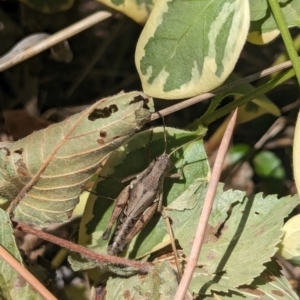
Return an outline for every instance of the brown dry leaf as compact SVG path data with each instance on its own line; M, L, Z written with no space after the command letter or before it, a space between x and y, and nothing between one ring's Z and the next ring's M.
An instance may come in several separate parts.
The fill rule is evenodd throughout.
M12 135L14 140L18 140L27 136L33 132L39 130L43 129L49 126L52 123L44 119L35 117L30 115L24 110L7 110L2 113L5 121L4 127L8 134Z

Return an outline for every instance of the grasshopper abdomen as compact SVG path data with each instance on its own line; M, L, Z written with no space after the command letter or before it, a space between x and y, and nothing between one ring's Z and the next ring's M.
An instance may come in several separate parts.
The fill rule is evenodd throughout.
M126 238L130 231L131 231L135 224L135 220L128 218L124 218L124 220L120 220L119 224L117 226L113 239L112 244L108 246L108 254L113 255L115 255L123 251L127 243L126 242Z

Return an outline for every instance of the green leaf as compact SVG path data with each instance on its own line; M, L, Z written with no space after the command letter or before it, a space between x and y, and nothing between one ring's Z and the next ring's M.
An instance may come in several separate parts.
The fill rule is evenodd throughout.
M178 285L176 277L169 264L166 261L158 265L155 265L150 273L144 276L133 276L129 278L110 278L107 285L107 299L124 299L124 295L130 296L130 299L138 300L155 299L173 299ZM299 299L286 278L280 273L280 268L276 262L272 260L265 265L265 270L248 285L242 285L237 288L232 288L228 293L213 291L213 296L206 295L208 296L200 295L201 299L205 300L214 299L230 300L235 299L253 300L257 297L262 300L287 299L295 300ZM212 285L217 288L217 284ZM194 275L196 280L198 278Z
M66 285L65 285L63 290L66 295L67 300L68 299L77 300L90 300L91 298L91 293L90 286L85 283L84 281L80 282L74 280L74 281Z
M154 97L169 99L176 99L194 96L201 93L209 91L221 85L232 71L238 58L247 37L250 15L248 1L240 0L225 0L221 2L217 0L187 1L175 0L165 1L156 1L153 9L138 42L136 50L135 61L142 83L145 92Z
M192 291L201 294L210 293L211 289L218 291L226 291L244 284L248 284L264 270L263 264L269 261L276 251L276 247L282 235L281 228L283 224L283 220L288 214L299 202L298 196L288 197L277 199L275 195L263 198L261 193L250 199L245 198L243 193L239 191L229 191L223 192L220 185L215 198L213 209L210 218L204 244L198 262L198 266L195 271L190 287ZM179 242L188 258L194 237L205 193L205 189L199 192L199 201L193 210L179 211L172 211L168 214L173 221L172 226L175 237Z
M269 113L275 116L280 116L281 114L279 109L269 98L264 95L260 95L247 104L239 107L237 123L243 123L252 120L266 113ZM229 91L221 94L219 97L224 98L229 95L235 95L236 100L237 99L248 94L253 92L256 89L251 84L247 83L242 84L235 87ZM240 79L240 77L233 73L232 73L226 81L226 83L231 83L235 81Z
M198 195L196 193L201 186L203 182L207 181L202 179L204 178L197 178L194 182L189 185L184 192L180 195L170 204L165 208L168 210L178 210L193 209L197 203L198 199Z
M237 123L244 123L259 117L264 114L269 113L275 116L280 116L280 110L269 98L262 94L253 99L252 101L244 105L239 107L237 119ZM213 98L208 109L204 115L198 120L193 123L193 127L200 123L201 124L207 124L211 122L211 116L224 98L234 94L235 101L236 100L248 94L252 93L257 89L248 83L244 83L234 87L228 91L220 94ZM227 125L228 121L224 121L217 131L214 135L219 137L223 135ZM225 84L230 84L240 79L240 77L232 72L225 82Z
M271 41L275 38L280 34L275 20L272 14L267 0L249 0L251 15L250 32L248 37L248 41L255 44L265 44ZM300 27L300 2L297 0L292 0L288 1L284 0L279 0L280 7L287 23L288 27Z
M282 234L281 229L283 220L294 207L300 202L297 196L278 199L274 195L263 198L261 194L249 199L245 198L245 192L231 190L224 192L221 184L217 191L204 244L190 287L191 291L202 295L211 293L211 290L227 292L246 284L250 285L254 278L258 277L265 268L264 264L269 261L276 251L276 247ZM164 205L168 205L165 213L171 218L174 235L183 250L185 257L189 256L206 191L207 161L199 150L202 146L197 141L177 151L181 160L175 163L176 168L186 162L184 169L184 182L171 183L171 179L165 178L164 192L165 200ZM127 141L122 148L115 152L107 166L105 175L113 174L117 178L123 178L132 173L139 172L145 168L139 163L146 160L146 153L141 147L149 142L149 132L145 131ZM123 255L133 258L138 258L153 253L169 244L169 238L163 219L157 214L142 231L129 245ZM106 228L111 211L112 201L98 197L86 213L90 215L90 223L81 223L81 230L87 228L91 239L89 247L98 252L105 253L107 248L107 242L101 239L102 234ZM137 276L125 280L124 278L109 292L116 296L122 295L128 290L133 299L142 299L139 294L133 294L132 286L139 286L139 292L144 291ZM119 187L116 179L107 178L98 184L97 189L103 196L115 198L124 186ZM183 134L183 131L168 129L168 153L177 146L178 141L187 142L179 137L191 140L195 133ZM163 153L164 147L162 131L155 129L150 153L155 156ZM107 206L107 212L102 208ZM88 267L82 264L82 268ZM120 290L115 287L119 286Z
M144 300L144 297L140 296L138 290L134 288L136 285L140 285L141 283L141 276L135 275L137 276L132 276L128 278L123 278L119 277L109 279L107 283L106 290L106 297L105 299L123 300L127 298L129 299L136 300Z
M234 165L241 161L249 152L250 150L250 146L246 144L234 144L229 150L227 154L227 158L226 159L229 165Z
M143 24L146 22L153 7L154 3L157 0L96 0L114 9L123 13L138 23Z
M108 280L107 285L107 290L106 299L122 300L125 298L136 300L170 300L174 299L174 296L177 289L178 284L176 275L170 266L166 261L162 263L154 266L152 270L145 276L141 276L137 275L126 279L122 278L112 278Z
M86 208L80 228L80 244L86 244L95 251L102 253L107 253L107 241L102 240L102 235L107 226L112 211L113 201L106 198L116 199L121 191L129 182L122 183L121 180L142 171L149 165L150 161L145 146L149 145L150 137L150 131L148 130L137 134L126 142L125 144L112 154L101 172L101 176L110 176L97 184L96 191L102 196L91 195ZM204 181L207 181L209 176L209 168L202 140L205 130L202 129L196 132L190 132L171 128L167 128L167 154L186 143L185 147L179 149L170 156L173 166L169 172L172 174L177 173L179 168L183 167L183 178L179 179L171 178L166 178L164 182L164 205L170 203L186 190L194 181L194 178L200 178ZM141 257L169 244L170 241L164 221L159 214L156 214L145 228L133 239L124 255L127 257ZM165 148L163 128L154 128L153 135L150 146L150 153L153 158L163 153ZM192 143L187 143L197 138L201 139ZM90 236L85 238L86 231Z
M44 13L55 13L63 11L70 9L73 5L74 4L74 0L18 0L20 1L34 9Z
M0 299L43 299L39 294L35 292L25 279L20 276L11 266L2 259L0 259ZM12 225L8 216L1 208L0 211L0 244L12 255L22 264L22 259L16 244L15 239L13 233Z
M152 101L144 94L136 92L126 94L121 94L101 100L79 114L74 115L60 123L52 125L45 129L34 133L29 136L10 145L0 149L0 166L1 170L0 193L1 197L6 198L17 204L15 199L21 200L14 212L15 217L19 220L33 224L44 226L50 223L67 221L71 216L74 208L78 202L79 195L86 182L99 167L102 160L107 158L109 154L145 123L149 119L152 108Z
M287 221L283 227L282 230L284 233L282 240L278 246L279 246L278 254L280 255L287 260L296 265L300 266L300 215L298 214Z
M266 264L266 268L260 276L254 279L254 280L251 284L247 285L240 286L239 288L233 289L228 293L213 292L215 293L213 294L219 296L219 298L210 296L207 296L202 299L207 300L212 299L233 300L253 300L257 299L264 300L276 300L286 299L295 300L299 299L287 279L280 273L280 268L276 262L272 261Z
M262 177L269 178L283 179L285 176L285 171L283 165L282 167L282 162L273 152L266 150L264 150L255 155L253 162L255 171L258 175Z

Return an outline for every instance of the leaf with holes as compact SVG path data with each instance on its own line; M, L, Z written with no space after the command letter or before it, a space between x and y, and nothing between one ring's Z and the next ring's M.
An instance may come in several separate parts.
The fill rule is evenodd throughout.
M101 161L120 145L149 119L153 106L152 99L140 92L133 92L126 94L121 94L100 100L86 110L67 119L63 122L52 125L45 129L34 133L27 137L16 142L9 146L0 149L0 159L1 177L0 196L12 201L11 210L15 208L14 215L18 220L42 226L52 223L62 222L69 219L76 204L80 193L86 182L95 171L99 168Z

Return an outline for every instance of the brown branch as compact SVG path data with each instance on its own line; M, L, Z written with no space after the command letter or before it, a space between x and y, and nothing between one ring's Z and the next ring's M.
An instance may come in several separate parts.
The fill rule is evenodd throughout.
M236 120L238 108L237 110L236 108L229 122L225 132L219 149L217 155L212 171L211 179L208 186L202 210L200 217L198 226L193 244L189 258L181 281L180 282L178 289L175 295L175 300L183 300L186 294L189 285L193 275L194 270L197 264L198 259L203 242L209 218L213 205L214 199L221 173L223 164L228 148L233 132Z
M213 97L218 94L226 92L231 90L232 88L245 83L249 83L258 79L265 77L269 75L288 68L292 66L291 61L288 61L266 69L262 71L258 72L232 82L219 87L211 92L201 94L183 101L179 103L166 108L161 110L157 112L152 113L150 121L152 121L180 110L208 99Z
M97 253L85 247L60 238L37 229L31 227L23 223L17 222L13 224L15 228L24 232L32 234L42 239L58 245L69 250L80 254L87 259L92 260L101 265L102 264L107 263L117 265L121 265L135 268L136 269L143 273L146 273L151 270L152 264L146 262L142 262L136 261L114 256Z
M2 62L0 58L0 73L7 69L33 56L38 54L47 49L81 32L102 21L113 15L109 12L105 11L98 11L83 19L53 34L41 41L35 44L31 45L31 44L27 45L23 45L24 51L19 51L14 55L8 59L6 59Z

